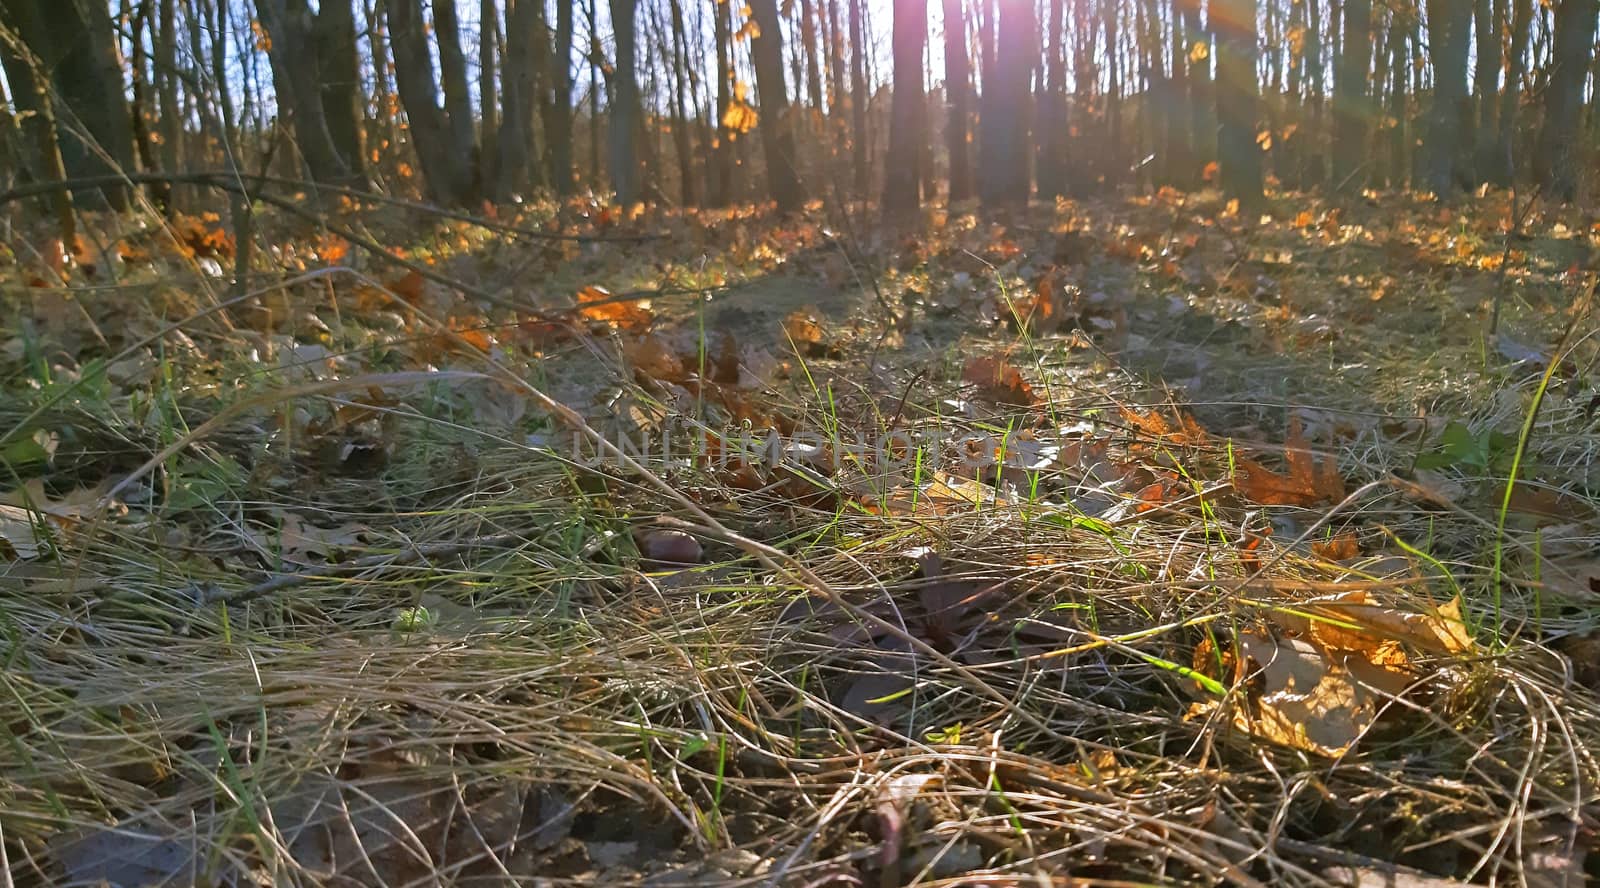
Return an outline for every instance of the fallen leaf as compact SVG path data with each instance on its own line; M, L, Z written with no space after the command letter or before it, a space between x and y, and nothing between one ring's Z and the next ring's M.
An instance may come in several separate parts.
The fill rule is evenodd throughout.
M1235 488L1248 499L1261 505L1288 505L1307 506L1322 502L1336 502L1345 496L1345 483L1332 456L1319 460L1312 453L1301 431L1299 417L1291 416L1289 433L1285 442L1285 471L1280 474L1249 458L1241 457L1236 458Z
M577 295L579 316L593 323L601 324L626 332L641 332L649 328L654 319L647 299L617 301L611 292L601 287L591 285L583 288Z
M1345 531L1326 540L1313 542L1311 547L1314 554L1321 558L1331 561L1342 561L1358 557L1361 553L1359 540L1354 532Z
M1333 601L1316 603L1312 609L1333 619L1353 626L1379 640L1392 640L1406 643L1433 654L1459 654L1472 652L1476 645L1462 618L1461 610L1462 604L1459 596L1427 612L1410 612L1373 603L1367 592L1358 590L1346 594Z
M978 386L976 394L979 398L1001 404L1027 407L1041 404L1041 399L1018 370L1001 356L979 356L969 360L963 371L962 381Z

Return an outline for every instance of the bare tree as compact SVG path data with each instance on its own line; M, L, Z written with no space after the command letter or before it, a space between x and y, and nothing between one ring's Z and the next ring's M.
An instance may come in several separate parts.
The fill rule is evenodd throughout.
M758 31L751 41L760 107L760 128L770 192L781 211L798 210L806 198L800 180L783 66L783 50L781 25L775 0L750 0L751 15Z
M637 202L641 196L641 186L637 134L641 126L639 97L636 76L636 0L609 0L615 41L615 58L613 80L611 117L609 123L609 166L612 183L618 200L625 207Z
M1493 162L1489 168L1488 178L1497 184L1506 185L1511 183L1515 174L1513 151L1522 84L1527 68L1527 52L1532 20L1532 0L1513 0L1512 24L1506 54L1506 82L1501 98L1501 105L1498 119L1499 129L1495 142Z
M854 174L854 186L857 194L866 195L869 189L870 171L867 148L869 139L867 114L870 96L866 73L865 33L864 24L864 0L849 0L849 23L851 50L852 167Z
M1211 0L1210 21L1216 42L1217 68L1216 100L1218 124L1218 157L1221 167L1221 182L1224 192L1247 208L1259 205L1263 196L1263 176L1261 152L1257 139L1258 93L1256 65L1258 55L1256 35L1256 0Z
M107 3L76 3L57 0L0 0L0 19L14 28L24 46L7 48L13 63L7 67L8 79L15 67L28 69L18 77L33 86L26 90L13 81L20 101L27 95L39 96L51 90L61 101L35 102L32 109L51 116L53 150L45 147L42 135L38 143L47 167L53 154L61 159L66 176L80 177L135 170L132 124ZM119 211L129 207L127 191L119 186L73 193L79 201L102 202Z
M1468 33L1470 6L1455 0L1428 0L1429 41L1434 73L1434 87L1424 136L1423 181L1439 199L1449 199L1456 183L1461 114L1466 93L1466 79L1469 41Z
M1369 100L1368 79L1372 54L1371 41L1372 0L1343 0L1344 38L1335 71L1334 102L1333 185L1340 188L1353 187L1359 188L1361 181L1357 174L1367 162L1366 143L1369 122L1373 116Z
M953 203L970 199L973 195L972 173L969 146L971 127L971 78L966 37L966 26L962 0L943 0L945 68L945 90L947 102L946 142L949 159L949 201Z
M1535 178L1549 195L1563 201L1571 201L1576 195L1580 152L1578 146L1579 123L1583 108L1583 92L1588 79L1595 38L1597 11L1597 0L1562 0L1555 13L1553 58L1544 104L1544 120L1534 158Z
M981 120L979 191L985 206L1024 205L1030 196L1031 184L1029 157L1031 142L1028 136L1030 117L1029 79L1032 68L1030 54L1024 51L996 52L993 80L986 78L983 89L984 111ZM998 26L998 46L1022 48L1033 46L1036 28L1032 3L1008 2L1001 5Z
M422 13L419 0L386 0L385 7L394 56L397 92L408 118L411 144L419 162L430 196L441 203L460 206L476 203L482 195L476 167L476 146L471 140L471 128L454 125L439 105L431 56L423 28Z
M893 10L893 71L894 89L891 102L891 117L883 203L884 212L892 214L902 213L919 207L919 158L927 138L920 107L925 103L922 62L927 30L927 0L895 0Z
M268 51L278 105L293 127L295 141L307 171L313 181L344 185L355 183L355 173L335 145L323 104L323 75L317 49L313 15L305 0L255 0L257 14L267 31Z

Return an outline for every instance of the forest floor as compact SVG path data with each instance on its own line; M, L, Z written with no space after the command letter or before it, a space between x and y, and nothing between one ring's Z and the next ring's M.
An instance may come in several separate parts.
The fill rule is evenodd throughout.
M1489 195L1451 209L1390 193L1335 205L1289 195L1251 219L1211 194L1043 206L1002 219L933 211L901 229L818 208L795 220L756 211L627 214L577 202L474 222L345 205L320 229L265 215L250 289L229 291L235 245L214 215L172 225L98 218L67 248L31 228L7 231L0 350L0 866L14 884L669 885L1583 885L1600 867L1600 409L1593 220ZM389 257L368 255L340 232L385 245Z

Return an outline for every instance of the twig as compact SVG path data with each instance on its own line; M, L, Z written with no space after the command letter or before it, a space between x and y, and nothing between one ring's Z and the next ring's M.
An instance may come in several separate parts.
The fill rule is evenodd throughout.
M1513 177L1511 196L1511 226L1506 235L1492 305L1491 321L1488 332L1490 336L1496 335L1505 292L1505 288L1513 242L1520 235L1523 225L1539 198L1542 186L1536 185L1533 193L1520 215L1517 210L1518 190Z

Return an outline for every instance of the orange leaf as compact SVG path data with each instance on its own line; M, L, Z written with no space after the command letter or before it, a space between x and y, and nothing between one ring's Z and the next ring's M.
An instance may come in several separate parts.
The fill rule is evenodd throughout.
M1034 406L1042 401L1018 370L1002 357L992 356L981 356L970 359L963 372L963 381L978 385L978 397L998 403L1022 406Z
M1291 417L1290 430L1285 443L1285 472L1280 474L1251 459L1239 457L1234 483L1236 489L1246 498L1263 505L1290 505L1307 506L1323 501L1336 501L1343 498L1345 491L1344 482L1338 471L1336 462L1330 457L1319 461L1311 452L1302 432L1298 417Z
M1353 532L1345 531L1325 541L1312 542L1312 550L1318 557L1331 561L1341 561L1357 557L1360 553L1360 547L1358 538Z
M422 300L426 282L419 272L414 270L408 272L405 276L387 283L387 288L394 294L413 306Z
M607 290L597 286L587 286L577 294L579 315L587 320L608 325L616 329L631 332L641 332L649 327L654 317L646 300L611 301L615 297Z

